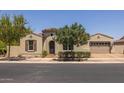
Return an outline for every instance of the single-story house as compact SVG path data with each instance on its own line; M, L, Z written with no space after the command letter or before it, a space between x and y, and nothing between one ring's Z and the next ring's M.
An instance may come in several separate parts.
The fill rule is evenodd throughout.
M113 42L113 46L112 53L119 53L124 54L124 37L120 38L120 39Z
M11 57L13 56L26 55L26 56L30 55L37 56L41 56L43 51L47 51L48 54L53 54L57 55L59 51L66 51L67 49L66 47L62 45L57 43L57 41L56 43L54 39L55 37L55 32L58 30L54 29L46 29L42 31L43 32L39 34L33 33L32 33L20 39L20 45L18 46L11 46L11 51L10 55ZM75 51L90 51L92 53L111 53L113 42L113 37L99 33L96 34L91 36L90 35L90 39L87 44L82 44L82 45L78 47L76 46L70 46L70 50L71 48Z

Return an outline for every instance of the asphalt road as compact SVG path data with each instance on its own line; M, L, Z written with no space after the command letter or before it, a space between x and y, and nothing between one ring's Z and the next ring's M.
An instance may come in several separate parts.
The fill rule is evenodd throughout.
M15 64L9 63L11 64L5 63L7 64L1 63L0 66L0 82L7 83L11 83L9 82L16 83L124 83L124 64Z

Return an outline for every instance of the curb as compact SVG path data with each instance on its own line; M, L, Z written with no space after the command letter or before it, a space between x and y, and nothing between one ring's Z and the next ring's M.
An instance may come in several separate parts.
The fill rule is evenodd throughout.
M17 64L15 63L20 64L116 64L121 63L119 64L124 64L124 61L90 61L92 62L88 61L76 62L70 62L68 61L64 62L60 61L62 62L58 61L49 62L47 61L1 61L0 64L5 63Z

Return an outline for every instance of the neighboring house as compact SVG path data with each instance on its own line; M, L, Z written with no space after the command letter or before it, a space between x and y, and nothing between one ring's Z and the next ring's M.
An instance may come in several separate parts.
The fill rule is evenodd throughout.
M120 39L115 41L113 44L112 54L113 53L119 53L124 54L124 37L120 38Z
M27 36L20 39L20 45L18 46L11 46L11 54L10 52L11 57L14 56L24 55L26 56L30 55L37 56L41 56L41 55L43 51L47 51L48 54L55 54L57 55L59 51L66 51L67 49L66 47L62 45L57 43L56 41L55 43L55 34L57 30L55 29L46 29L41 32L43 33L38 34L34 33L27 35ZM70 50L71 48L75 51L90 51L92 53L111 53L113 38L109 36L99 33L96 34L91 36L89 41L87 42L89 43L83 44L80 46L79 47L75 46L70 46Z

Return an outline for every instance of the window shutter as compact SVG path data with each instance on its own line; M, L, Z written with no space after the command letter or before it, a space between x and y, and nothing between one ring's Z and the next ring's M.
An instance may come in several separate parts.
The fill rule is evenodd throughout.
M34 51L37 51L37 41L36 40L32 41L34 42Z
M28 40L26 40L25 43L25 51L28 51Z

